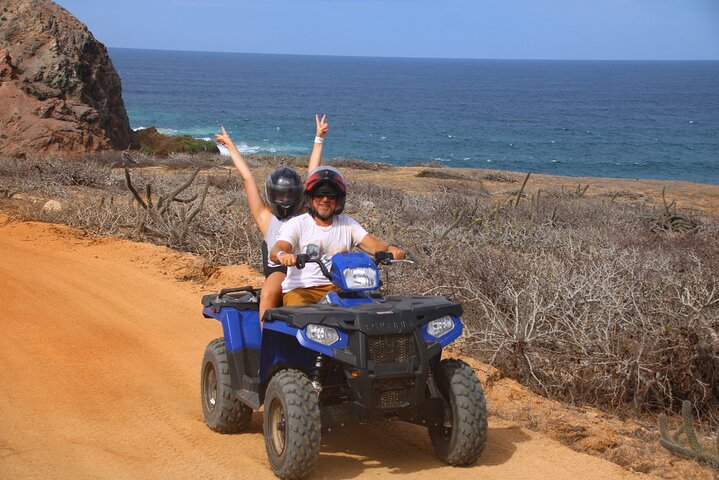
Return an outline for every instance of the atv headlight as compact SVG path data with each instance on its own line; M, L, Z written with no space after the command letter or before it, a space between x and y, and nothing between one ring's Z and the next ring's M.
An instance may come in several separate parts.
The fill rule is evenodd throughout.
M436 338L439 338L451 331L454 327L454 322L451 316L445 315L429 322L427 325L427 330L428 334Z
M328 346L338 341L339 339L339 334L334 328L315 324L309 324L305 329L306 336L311 340L324 345Z
M377 270L370 267L354 267L345 269L343 273L345 282L348 289L374 289L378 288Z

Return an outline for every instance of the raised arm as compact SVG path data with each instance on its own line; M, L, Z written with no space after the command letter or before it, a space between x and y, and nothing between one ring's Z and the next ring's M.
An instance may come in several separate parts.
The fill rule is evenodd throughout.
M221 128L222 134L215 134L215 140L227 148L233 162L244 182L244 187L251 213L262 235L264 236L268 227L272 213L263 200L253 175L243 157L228 134L227 134L223 126Z
M309 159L308 168L309 172L321 165L321 160L324 140L328 131L328 125L326 121L326 113L320 118L318 114L316 114L316 135L313 146L312 152Z

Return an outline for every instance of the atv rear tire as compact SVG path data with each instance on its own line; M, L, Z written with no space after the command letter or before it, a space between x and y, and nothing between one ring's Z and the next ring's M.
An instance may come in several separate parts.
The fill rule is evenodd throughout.
M441 394L449 404L451 412L445 420L445 425L433 426L428 428L432 443L438 456L445 462L454 466L468 466L474 463L482 453L486 442L487 430L487 415L486 402L481 384L472 368L464 362L459 360L449 359L441 362L434 376Z
M287 369L276 374L268 384L264 402L263 426L267 453L271 467L276 476L284 480L295 480L307 477L314 467L319 456L321 436L321 423L318 396L306 375L296 370Z
M202 408L206 423L214 431L227 434L237 433L245 429L249 424L252 418L252 409L235 397L232 390L224 338L218 338L208 344L203 357L201 373L201 396Z

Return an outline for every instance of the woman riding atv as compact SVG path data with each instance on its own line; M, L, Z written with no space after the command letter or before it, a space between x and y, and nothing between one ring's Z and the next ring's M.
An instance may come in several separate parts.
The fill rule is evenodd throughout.
M215 140L228 149L233 162L244 182L244 188L252 216L263 237L263 264L265 279L260 298L259 317L261 323L265 310L282 304L282 284L287 272L287 267L271 262L268 257L268 252L272 250L279 234L280 227L288 220L301 212L303 205L303 185L300 177L291 167L281 166L269 175L265 183L266 204L263 200L253 175L243 157L226 131L221 127L222 134L215 134ZM320 118L316 113L316 134L308 165L309 172L320 165L324 139L328 131L325 114Z

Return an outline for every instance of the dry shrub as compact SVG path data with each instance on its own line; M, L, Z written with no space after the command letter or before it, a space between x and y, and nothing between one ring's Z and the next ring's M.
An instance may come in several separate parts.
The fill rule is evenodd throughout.
M575 195L537 199L533 194L518 204L492 205L479 195L416 195L359 183L350 187L352 206L365 206L354 215L372 231L391 242L405 246L417 263L413 268L401 267L389 272L389 292L398 294L439 293L462 303L465 311L464 351L496 366L506 374L547 395L572 402L613 408L630 405L638 409L678 408L681 399L689 399L706 415L719 408L719 248L716 224L706 223L696 235L653 233L641 209Z
M464 352L487 362L542 393L571 402L609 408L632 406L638 409L676 408L686 399L710 418L719 408L719 226L713 218L704 218L696 232L654 231L641 208L600 198L588 198L573 191L553 196L532 194L500 204L492 204L479 188L417 194L365 183L350 183L347 210L374 235L405 248L417 264L383 268L386 294L442 294L464 305L465 334L460 340ZM122 173L94 165L98 174L78 174L78 166L68 166L70 173L52 169L37 170L32 163L0 161L0 191L32 191L47 199L47 193L60 193L68 204L50 219L83 227L95 232L169 244L204 256L214 266L241 262L260 268L260 236L250 214L240 182L221 174L212 174L203 208L188 228L184 243L173 244L170 237L139 227L147 214L126 190ZM144 196L149 183L154 196L171 191L187 180L187 172L136 169L132 174L139 194ZM180 196L185 199L201 192L205 185L199 179ZM172 208L192 208L180 202Z
M350 169L359 170L376 171L391 170L396 168L388 164L354 159L337 158L326 163L339 169Z
M450 172L446 170L442 169L423 169L416 174L417 177L422 178L452 179L464 180L462 179L466 178L460 174Z
M268 166L272 167L289 166L298 169L306 169L309 160L308 156L271 155L264 154L251 154L243 156L250 166Z
M402 240L421 262L407 284L398 289L406 294L416 290L447 295L464 304L467 335L463 338L468 351L545 394L580 403L614 407L630 403L637 407L676 407L679 399L689 399L705 413L716 411L719 402L719 294L716 227L692 236L651 234L639 211L583 199L548 200L539 210L526 201L517 208L497 208L487 204L470 216L467 199L459 199L461 205L453 206L449 196L445 202L427 202L427 219L415 220L422 228ZM465 217L449 234L445 234L451 223L457 210Z
M229 168L225 173L217 174L208 174L210 185L220 190L232 192L238 192L243 191L244 186L244 182L240 176Z
M516 183L519 181L509 175L499 172L483 172L476 176L481 180L485 180L500 183Z

